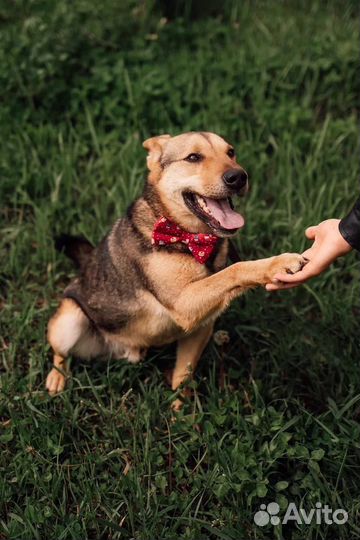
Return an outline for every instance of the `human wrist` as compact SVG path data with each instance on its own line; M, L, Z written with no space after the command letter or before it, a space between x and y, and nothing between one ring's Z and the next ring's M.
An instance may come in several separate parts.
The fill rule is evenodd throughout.
M351 244L347 241L346 234L341 225L341 220L335 220L337 221L336 228L337 233L336 238L336 245L340 255L344 255L350 252L353 248Z
M354 249L360 251L360 196L354 206L347 216L342 219L339 224L339 229L340 233L348 244Z

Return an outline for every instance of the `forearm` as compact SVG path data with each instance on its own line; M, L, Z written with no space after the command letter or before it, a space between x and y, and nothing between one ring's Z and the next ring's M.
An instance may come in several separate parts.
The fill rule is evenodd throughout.
M351 247L359 251L360 251L360 196L356 202L353 208L347 216L340 221L339 226L339 230L344 239L349 243Z
M244 261L236 263L217 273L198 281L190 282L180 293L174 301L172 308L168 308L175 322L186 331L190 332L210 316L223 310L231 300L240 295L248 289L268 283L277 272L283 272L296 273L302 268L305 262L301 255L294 253L286 253L281 255L254 261Z

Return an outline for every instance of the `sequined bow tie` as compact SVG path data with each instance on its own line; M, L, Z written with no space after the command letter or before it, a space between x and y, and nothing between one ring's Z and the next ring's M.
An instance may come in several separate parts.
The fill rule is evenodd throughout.
M155 223L152 238L152 244L160 246L172 244L180 242L186 245L193 256L199 263L204 264L211 255L218 240L217 236L211 234L195 233L190 233L182 229L175 223L164 217L162 217Z

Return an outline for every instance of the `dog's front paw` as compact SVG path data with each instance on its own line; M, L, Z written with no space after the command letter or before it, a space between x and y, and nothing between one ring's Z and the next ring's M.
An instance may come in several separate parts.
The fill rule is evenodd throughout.
M307 261L302 255L295 253L285 253L280 255L273 258L270 264L267 277L269 282L273 279L275 275L279 273L283 273L294 274L300 271L305 265Z
M56 368L52 368L52 369L48 375L46 381L46 388L51 396L53 396L60 393L64 390L66 381L66 377Z

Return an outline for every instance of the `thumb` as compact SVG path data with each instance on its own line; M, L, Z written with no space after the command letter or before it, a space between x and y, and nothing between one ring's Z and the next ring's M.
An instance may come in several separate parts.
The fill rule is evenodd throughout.
M305 234L308 239L310 239L310 240L315 238L317 232L318 226L311 226L306 229Z

